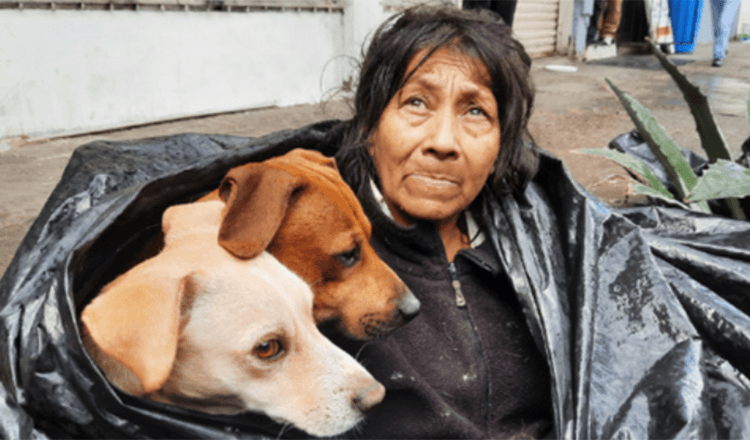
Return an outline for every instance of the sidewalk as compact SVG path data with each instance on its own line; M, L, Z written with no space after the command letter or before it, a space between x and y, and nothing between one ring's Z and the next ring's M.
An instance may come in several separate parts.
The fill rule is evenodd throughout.
M605 148L611 139L632 129L633 125L619 102L605 85L604 78L608 78L624 91L631 94L646 106L678 144L702 154L693 119L677 88L652 55L630 55L588 64L573 61L566 57L535 59L532 73L538 95L529 129L539 145L559 157L567 164L575 178L592 193L614 206L626 204L630 178L621 167L606 160L576 153L577 148ZM294 128L319 120L349 117L348 105L341 102L331 102L326 104L263 109L191 119L60 139L0 139L0 274L4 273L23 237L57 183L72 152L77 147L97 139L116 140L134 139L188 132L256 136L287 128ZM750 44L731 42L729 55L721 69L710 67L712 46L704 44L697 47L694 53L669 56L690 77L709 96L716 118L733 153L738 154L741 143L750 135L746 100L750 91ZM553 72L544 67L553 64L577 67L574 73Z

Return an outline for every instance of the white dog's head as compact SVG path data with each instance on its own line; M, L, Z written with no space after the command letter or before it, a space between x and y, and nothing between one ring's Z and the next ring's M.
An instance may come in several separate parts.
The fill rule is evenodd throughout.
M218 200L171 207L164 214L165 249L157 256L140 264L113 281L87 306L82 315L84 343L111 382L131 394L214 414L233 414L245 411L261 412L282 423L289 423L315 436L337 435L354 427L363 417L362 412L382 401L385 389L351 357L333 344L318 331L313 318L313 295L306 283L266 252L250 260L238 259L220 246L217 239L224 204Z

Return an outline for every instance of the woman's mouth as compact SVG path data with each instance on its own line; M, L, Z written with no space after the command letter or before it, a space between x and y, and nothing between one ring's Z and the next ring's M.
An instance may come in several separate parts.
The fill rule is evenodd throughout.
M461 192L461 186L459 181L451 176L419 173L408 174L404 182L406 190L414 196L422 198L446 201L454 197Z
M437 188L445 188L454 186L459 184L456 180L448 176L433 175L416 173L407 176L413 179L419 184L430 186L433 186Z

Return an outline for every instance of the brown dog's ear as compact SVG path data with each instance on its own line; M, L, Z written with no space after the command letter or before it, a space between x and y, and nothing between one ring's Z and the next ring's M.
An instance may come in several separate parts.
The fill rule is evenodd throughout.
M159 390L169 376L176 356L180 324L181 301L187 289L195 289L195 281L190 275L180 279L171 277L163 271L151 270L152 259L122 275L105 288L84 310L81 317L86 332L102 352L132 372L141 383L143 392L147 394Z
M259 163L233 168L227 175L220 186L219 197L226 202L226 210L219 233L219 244L228 251L237 257L247 259L254 257L267 248L275 235L285 215L290 199L295 191L304 188L306 184L305 180L279 169Z
M298 163L302 163L315 164L324 168L330 168L338 173L338 168L335 159L331 157L328 157L317 151L299 148L292 150L280 158L283 158Z
M369 238L371 231L371 224L356 196L350 187L343 179L333 158L325 156L318 151L302 149L295 149L284 155L270 159L268 163L275 167L286 170L293 174L306 174L310 180L325 188L329 188L336 194L335 199L344 202L338 205L343 209L347 205L351 214L355 217Z

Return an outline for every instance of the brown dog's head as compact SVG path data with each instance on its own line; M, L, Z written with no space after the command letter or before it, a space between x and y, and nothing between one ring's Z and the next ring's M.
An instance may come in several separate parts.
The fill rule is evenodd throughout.
M334 160L314 151L296 149L285 155L259 163L252 163L233 169L227 174L218 191L219 197L226 202L225 214L219 236L220 245L239 258L252 258L265 249L308 283L314 292L314 315L318 322L337 320L345 333L357 339L369 339L387 334L417 314L420 303L399 278L376 254L370 244L371 226L352 190L340 177Z

